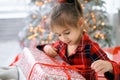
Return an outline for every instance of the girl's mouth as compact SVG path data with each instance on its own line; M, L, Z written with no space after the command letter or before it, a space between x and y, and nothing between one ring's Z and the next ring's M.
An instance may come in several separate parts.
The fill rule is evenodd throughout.
M67 44L70 44L71 42L72 41L68 41Z

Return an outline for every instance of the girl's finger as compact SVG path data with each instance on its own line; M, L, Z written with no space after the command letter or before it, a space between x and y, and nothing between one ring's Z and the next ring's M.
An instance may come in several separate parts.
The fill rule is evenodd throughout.
M91 64L91 68L95 69L100 66L101 66L101 60L98 60L96 61Z

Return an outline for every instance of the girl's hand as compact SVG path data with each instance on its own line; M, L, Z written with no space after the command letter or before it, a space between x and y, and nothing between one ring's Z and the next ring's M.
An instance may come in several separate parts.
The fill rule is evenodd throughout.
M93 62L91 66L91 68L95 70L95 72L100 73L98 74L103 74L108 71L112 73L113 72L113 68L111 63L108 61L100 60L96 60L98 61Z
M57 53L56 51L58 50L50 45L46 45L44 48L44 52L48 55L52 57L54 57L58 54Z

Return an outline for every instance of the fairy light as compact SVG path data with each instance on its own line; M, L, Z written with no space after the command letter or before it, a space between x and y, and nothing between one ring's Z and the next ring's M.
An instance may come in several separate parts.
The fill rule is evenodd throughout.
M91 14L92 20L93 18L94 23L96 23L96 21L95 16L93 11Z
M40 29L37 31L41 32L45 32L45 30L44 29L39 27L38 29Z
M100 34L101 39L105 39L105 35L104 34Z
M48 17L46 15L41 18L44 20Z
M98 34L97 35L96 33L95 38L98 38Z
M46 39L45 44L48 44L50 42L47 40Z
M98 38L96 39L100 38L101 39L105 39L105 35L103 33L97 32L95 36L95 38Z
M95 24L93 27L93 29L96 29L97 28Z
M45 3L51 2L51 0L45 0Z
M45 1L51 2L53 0L47 0Z
M102 22L101 25L104 26L105 24L106 23Z
M93 11L91 14L92 18L96 17L95 16Z
M87 32L87 30L85 29L82 30L85 32Z
M33 31L35 33L39 32L38 31L38 27L35 27Z
M48 34L48 39L49 41L52 40L52 34L50 34L52 33Z
M32 40L39 34L36 33L28 37L28 40Z
M45 41L41 40L40 44L41 42L41 44L45 44Z
M89 0L84 0L85 3L89 2L87 1Z
M38 6L41 6L45 4L41 1L37 1L34 3Z
M34 19L38 16L35 15L33 15L32 18Z
M29 32L33 32L33 27L31 23L29 26Z
M99 38L100 32L97 32L95 36L95 38Z
M83 11L84 7L85 9L84 4L81 3L81 7Z

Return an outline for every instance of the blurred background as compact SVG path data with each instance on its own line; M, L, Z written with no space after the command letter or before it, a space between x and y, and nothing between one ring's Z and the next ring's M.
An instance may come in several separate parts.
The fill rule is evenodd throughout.
M32 46L32 47L38 44L50 43L56 40L55 36L49 32L48 26L46 23L47 18L50 11L52 7L56 2L56 0L0 0L0 65L3 66L8 66L14 59L17 54L21 52L24 47L28 47ZM81 3L82 8L84 12L84 16L90 28L88 32L93 40L94 40L99 43L102 48L108 48L113 47L120 46L120 40L119 36L120 32L120 4L119 6L120 0L79 0Z

